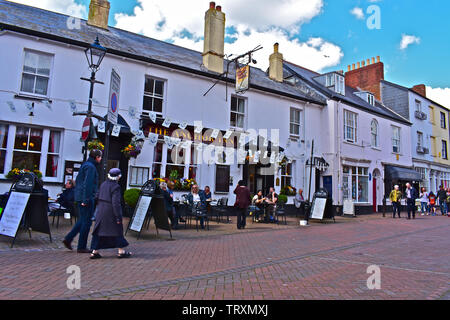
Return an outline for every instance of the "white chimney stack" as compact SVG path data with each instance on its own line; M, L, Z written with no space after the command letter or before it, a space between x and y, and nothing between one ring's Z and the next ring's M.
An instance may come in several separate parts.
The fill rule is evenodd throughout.
M223 73L224 55L225 24L225 15L222 11L221 5L216 7L215 2L210 2L210 8L205 14L205 27L204 40L203 65L209 70L221 74Z

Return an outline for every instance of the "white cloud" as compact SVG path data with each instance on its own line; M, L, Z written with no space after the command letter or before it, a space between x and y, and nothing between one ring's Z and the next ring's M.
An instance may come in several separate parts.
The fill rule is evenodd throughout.
M85 6L77 3L73 0L11 0L11 1L48 10L57 12L65 14L76 17L83 18L87 17L87 10Z
M364 13L363 9L358 7L353 8L350 12L353 15L358 19L363 20L365 16Z
M225 3L216 0L216 5L222 5L222 9L226 14L226 27L234 27L237 33L229 36L234 42L225 44L225 54L240 54L252 49L261 44L265 48L256 53L254 57L258 62L257 67L265 70L268 66L269 55L273 52L273 44L276 42L280 43L280 50L284 55L285 59L317 71L339 64L343 56L341 48L320 38L311 38L306 42L302 42L295 38L303 24L308 22L321 12L323 5L323 0L283 0L275 2L270 0L249 0L245 2L234 0L229 0ZM115 16L117 27L158 39L171 41L178 45L199 51L203 51L204 14L209 6L209 0L195 1L195 2L176 0L163 2L155 0L139 0L140 6L134 8L134 15L119 14ZM179 34L184 30L189 31L190 36Z
M411 35L402 34L402 39L400 45L400 49L403 50L407 49L409 45L414 44L420 44L421 39L418 37Z
M434 101L450 109L450 88L433 88L428 86L426 89L427 97L428 97Z

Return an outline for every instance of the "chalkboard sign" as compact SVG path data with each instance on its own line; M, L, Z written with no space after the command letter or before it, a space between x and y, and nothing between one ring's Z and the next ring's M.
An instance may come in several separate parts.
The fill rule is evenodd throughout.
M312 206L311 213L311 219L323 220L326 206L327 202L327 199L325 198L315 198Z
M30 194L26 193L12 192L10 196L0 221L0 234L9 237L15 238L18 230L30 197Z
M136 207L134 215L133 214L130 230L138 232L141 232L144 222L151 204L152 198L153 197L147 196L141 196Z
M344 200L343 210L343 214L346 215L356 216L355 215L355 209L354 202L351 200Z

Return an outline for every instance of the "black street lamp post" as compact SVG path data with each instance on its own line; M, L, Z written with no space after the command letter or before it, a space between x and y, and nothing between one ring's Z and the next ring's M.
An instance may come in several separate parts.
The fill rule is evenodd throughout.
M91 120L92 117L94 117L104 122L104 118L92 112L92 104L94 88L94 84L105 84L102 82L96 80L96 74L106 54L106 48L102 47L99 42L98 35L96 39L85 51L85 53L91 74L91 78L80 78L82 80L90 82L90 91L89 95L88 108L87 112L77 112L72 114L75 116L86 116ZM87 157L88 149L88 143L91 137L91 131L88 137L85 142L84 151L83 161L86 161ZM91 121L90 122L90 126L92 126Z

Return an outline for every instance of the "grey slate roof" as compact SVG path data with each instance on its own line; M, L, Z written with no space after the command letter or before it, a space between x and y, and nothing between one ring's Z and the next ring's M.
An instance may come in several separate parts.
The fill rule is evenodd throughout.
M85 47L92 43L98 34L101 45L107 48L109 53L111 53L166 66L172 68L203 75L218 78L218 74L207 70L202 64L202 53L148 37L111 27L107 31L86 24L86 20L81 20L81 30L71 29L67 27L68 16L61 14L3 0L0 0L0 28L21 32ZM325 105L327 101L309 96L288 83L279 83L270 79L265 72L252 66L250 74L250 84L252 88L263 90L314 103ZM232 71L227 78L231 80L235 80L235 75ZM224 70L226 70L226 62Z
M292 63L285 61L284 66L288 72L304 81L309 85L319 91L330 99L339 99L360 109L368 112L392 119L392 120L411 125L409 121L391 110L376 100L375 106L373 106L363 99L354 94L357 90L346 85L345 92L345 97L331 90L314 80L314 78L320 76L320 74L296 65Z

